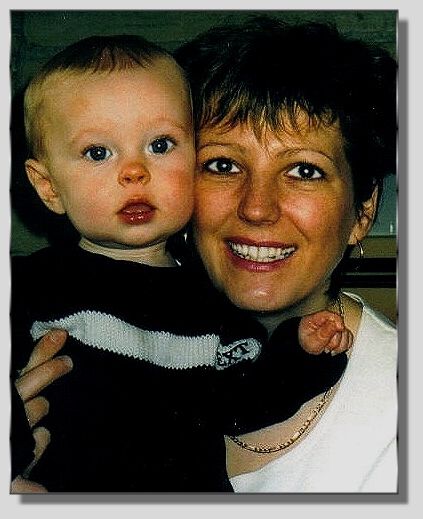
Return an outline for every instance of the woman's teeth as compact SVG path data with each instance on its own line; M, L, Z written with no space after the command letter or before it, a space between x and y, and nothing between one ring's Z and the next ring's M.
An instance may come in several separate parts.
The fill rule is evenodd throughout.
M295 249L294 247L283 248L277 247L255 246L230 242L228 243L232 251L238 256L243 259L259 262L269 262L282 260L294 253Z

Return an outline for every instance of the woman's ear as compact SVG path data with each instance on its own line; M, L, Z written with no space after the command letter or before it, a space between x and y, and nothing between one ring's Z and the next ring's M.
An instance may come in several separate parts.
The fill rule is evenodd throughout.
M363 203L362 208L356 222L350 235L349 245L356 245L358 241L360 241L367 236L371 229L373 225L376 215L378 199L378 195L379 191L377 185L373 191L372 196L368 200Z
M63 214L66 212L61 201L60 197L55 190L48 170L43 163L35 159L28 159L25 163L25 167L26 173L32 185L37 192L40 198L50 210L58 214Z

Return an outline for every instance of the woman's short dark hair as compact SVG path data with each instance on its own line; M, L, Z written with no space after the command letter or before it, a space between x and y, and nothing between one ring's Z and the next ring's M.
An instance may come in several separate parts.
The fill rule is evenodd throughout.
M342 36L334 26L315 22L291 25L269 17L255 17L243 24L214 27L178 49L174 56L187 73L192 89L194 115L197 128L217 124L232 126L242 122L250 124L258 135L266 128L278 131L283 123L281 115L288 116L294 125L298 109L306 112L312 121L339 122L345 143L346 156L352 171L356 209L360 212L363 202L369 199L376 185L382 190L384 175L396 172L396 140L397 136L396 91L397 64L394 58L382 48Z

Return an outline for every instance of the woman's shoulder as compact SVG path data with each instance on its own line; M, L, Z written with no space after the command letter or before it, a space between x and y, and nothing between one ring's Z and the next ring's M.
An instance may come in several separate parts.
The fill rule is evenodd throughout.
M365 299L358 295L354 293L348 292L344 292L344 294L360 304L362 308L362 325L364 324L381 332L396 337L397 333L396 325L385 315L381 312L375 308L370 305Z
M366 372L370 370L375 369L380 376L382 368L386 370L389 379L391 374L397 370L398 348L398 336L396 327L386 316L371 306L362 298L355 294L346 293L360 303L362 307L360 323L355 338L351 359L354 364L364 363Z

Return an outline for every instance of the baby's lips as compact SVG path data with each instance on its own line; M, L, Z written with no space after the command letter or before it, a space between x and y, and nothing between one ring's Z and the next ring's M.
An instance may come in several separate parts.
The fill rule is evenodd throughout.
M126 205L122 208L120 212L127 214L140 213L146 213L151 211L155 208L150 204L142 202L133 202L135 203L130 203Z
M155 207L150 204L151 203L140 201L134 201L132 202L128 202L118 213L122 221L128 224L135 225L142 224L146 224L150 222L154 218L155 212Z

